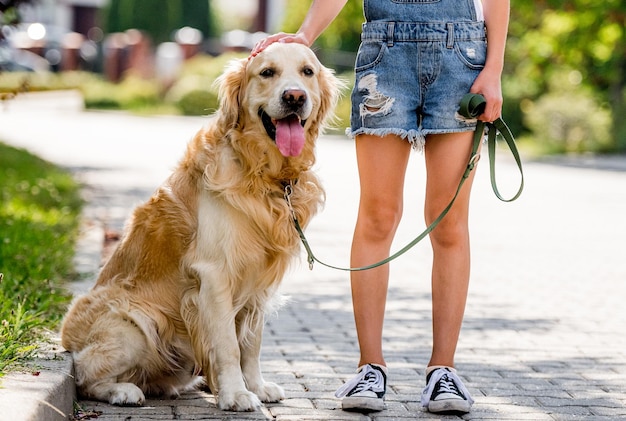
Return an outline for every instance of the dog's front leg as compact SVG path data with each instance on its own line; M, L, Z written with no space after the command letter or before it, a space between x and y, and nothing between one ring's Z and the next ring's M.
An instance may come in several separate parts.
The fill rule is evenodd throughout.
M202 337L197 338L196 352L203 354L198 356L202 362L205 376L216 379L218 391L218 407L223 410L242 411L253 411L260 408L261 402L257 396L246 389L240 362L241 357L238 343L232 294L228 287L229 283L225 277L221 278L212 271L209 273L200 274L202 278L198 302L199 324L197 333Z
M250 316L253 320L250 325L252 330L246 339L241 341L242 345L241 350L241 363L244 377L249 390L253 391L263 402L277 402L285 398L284 390L277 384L270 382L265 382L262 376L260 365L260 355L264 324L264 313L257 309Z

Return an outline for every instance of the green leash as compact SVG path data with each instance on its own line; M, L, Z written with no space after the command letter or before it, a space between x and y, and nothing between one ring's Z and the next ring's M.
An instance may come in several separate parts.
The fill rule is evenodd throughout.
M346 268L334 266L321 261L314 255L295 214L290 198L292 191L292 184L285 185L284 196L292 215L293 222L308 255L307 260L309 265L311 271L315 262L330 268L345 271L362 271L372 269L388 263L405 253L432 232L450 210L459 194L463 185L480 158L478 152L486 127L490 170L490 177L492 188L498 199L505 202L511 202L515 200L521 195L524 185L524 179L521 161L513 136L505 122L500 118L491 123L478 121L474 134L472 150L468 164L451 201L436 219L417 237L397 252L385 259L370 265L354 268ZM517 164L521 178L520 186L516 194L510 199L503 198L498 189L495 174L495 157L496 139L498 131L505 140ZM486 101L482 95L476 94L466 94L461 100L459 112L464 118L476 118L484 112Z

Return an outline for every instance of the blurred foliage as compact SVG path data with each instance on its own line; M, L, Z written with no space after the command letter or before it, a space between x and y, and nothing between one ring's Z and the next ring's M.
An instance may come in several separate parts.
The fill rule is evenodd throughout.
M153 107L160 103L160 86L157 81L140 78L131 74L126 77L118 84L113 84L100 79L95 79L91 82L82 84L78 86L83 94L86 108L105 109L119 109L139 111Z
M364 21L362 3L359 1L348 1L338 16L320 36L315 42L315 46L324 49L347 51L352 51L356 52L360 41L361 25ZM307 12L310 4L310 1L292 0L286 0L287 5L285 12L284 22L282 30L289 33L292 33L297 31Z
M190 0L111 0L104 11L104 28L106 33L123 32L129 29L139 29L149 34L155 43L159 43L172 40L172 32L184 26L189 26L201 31L205 37L215 36L217 32L216 23L208 0L201 1Z
M611 113L607 106L602 106L590 89L567 83L562 83L563 80L567 81L571 74L566 73L562 78L555 74L549 89L535 101L523 100L521 108L524 112L524 121L530 132L540 137L539 152L546 153L575 153L592 152L601 153L610 151L612 146L610 129L611 125Z
M0 75L0 94L21 91L33 92L51 90L77 89L82 92L86 108L143 111L162 105L161 92L162 88L159 81L141 78L129 73L120 83L116 84L106 81L99 75L91 73L77 71L79 72L50 73L40 72L5 72Z
M4 39L4 31L2 30L4 26L15 25L20 24L21 18L19 11L19 6L23 4L33 3L33 0L0 0L0 40Z
M165 95L165 103L174 104L183 115L208 115L215 111L218 107L217 86L215 86L215 81L223 72L225 67L231 60L240 59L247 57L246 53L228 53L215 57L204 55L198 55L186 61L181 70L176 80L168 90Z
M176 103L176 105L183 115L196 115L200 116L209 114L217 108L218 99L216 93L206 90L198 89L194 89L185 93Z
M589 0L538 0L530 2L522 0L511 0L511 17L503 84L505 99L503 114L514 132L530 137L538 144L546 143L544 151L563 152L582 149L597 151L626 151L626 106L626 3L622 0L611 0L600 2ZM325 50L357 51L360 29L363 18L361 1L349 1L339 16L324 32L315 43L315 47ZM559 106L578 110L576 114L589 138L578 143L567 137L578 130L560 130L562 138L557 139L554 132L546 131L545 124L539 124L537 114L539 109L555 116L570 112L551 108ZM311 3L297 0L287 0L286 16L282 30L295 33ZM337 63L327 62L329 66L338 68ZM550 132L550 140L544 139Z
M622 117L626 112L626 4L621 0L598 2L587 0L548 0L529 2L512 0L511 19L507 49L507 66L504 73L506 101L521 103L523 130L528 130L537 143L546 142L548 148L556 152L581 151L626 151L626 120ZM544 139L555 134L544 129L538 130L538 110L542 110L560 122L564 114L571 114L569 120L576 118L581 120L577 129L561 131L562 138ZM579 135L587 137L584 141L572 141Z

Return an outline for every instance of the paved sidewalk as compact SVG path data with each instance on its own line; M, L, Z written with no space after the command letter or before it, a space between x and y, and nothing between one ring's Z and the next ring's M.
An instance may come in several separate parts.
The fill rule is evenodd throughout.
M486 164L478 169L471 214L473 254L472 282L464 326L457 354L457 367L477 402L464 420L626 420L626 339L623 334L626 323L626 262L623 242L626 237L626 183L625 160L613 159L605 170L601 159L586 167L533 162L525 162L526 190L519 200L510 204L499 203L491 191ZM318 266L309 272L304 255L285 279L281 291L292 298L267 322L262 359L266 379L282 384L288 398L254 413L229 413L216 410L214 397L202 392L187 393L175 400L149 400L142 408L122 408L91 401L78 402L83 409L101 412L98 421L127 420L359 420L456 419L424 413L418 403L430 350L430 250L426 241L392 264L385 333L385 350L390 372L386 411L368 416L343 412L332 393L355 371L358 353L352 318L348 274ZM186 142L204 120L192 118L144 118L112 113L83 113L71 106L40 111L35 108L14 104L0 114L0 140L29 149L72 170L87 183L85 190L89 203L86 212L87 241L80 257L83 271L95 271L103 231L119 231L133 206L148 198L182 154ZM347 264L358 199L358 186L352 142L340 137L324 137L319 141L317 166L327 191L327 206L311 225L306 233L317 257L335 264ZM407 174L405 212L394 247L396 251L423 230L422 211L424 178L423 157L414 154ZM503 195L513 191L518 181L515 167L504 154L498 161L498 177ZM75 289L89 288L89 281Z

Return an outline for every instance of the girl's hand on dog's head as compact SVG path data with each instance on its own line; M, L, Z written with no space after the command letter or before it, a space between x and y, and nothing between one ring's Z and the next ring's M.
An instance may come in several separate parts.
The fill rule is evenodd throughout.
M286 43L290 43L294 42L303 44L307 46L310 46L309 42L303 34L299 33L293 34L289 34L282 32L280 32L263 39L256 43L251 52L249 59L256 56L270 45L276 42Z

